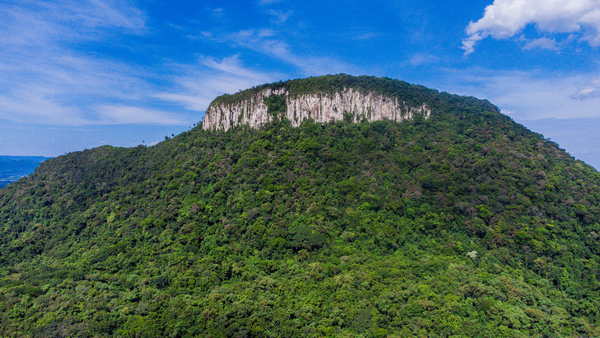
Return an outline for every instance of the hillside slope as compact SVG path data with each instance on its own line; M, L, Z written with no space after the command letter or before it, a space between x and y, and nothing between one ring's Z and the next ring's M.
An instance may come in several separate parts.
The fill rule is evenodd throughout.
M47 160L30 176L0 191L0 337L91 337L108 335L138 337L336 337L432 336L527 337L600 336L600 258L600 174L582 162L576 161L557 145L513 122L487 101L441 93L415 86L408 95L423 95L431 112L429 117L418 116L400 121L316 123L310 119L294 128L290 120L274 119L257 129L241 126L224 131L205 130L200 126L153 147L117 148L106 146ZM370 78L372 87L385 92L385 84L395 80Z

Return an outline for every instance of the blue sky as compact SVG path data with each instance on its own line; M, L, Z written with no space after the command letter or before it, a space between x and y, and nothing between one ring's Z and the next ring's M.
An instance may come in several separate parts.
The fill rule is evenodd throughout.
M70 0L52 1L5 0L0 3L0 107L0 154L53 156L106 144L118 146L150 145L188 129L201 120L210 101L217 96L263 83L318 75L342 73L390 77L452 93L488 99L515 120L557 142L574 156L600 169L600 54L600 0L574 0L368 1L305 1L277 0L231 1L186 1Z

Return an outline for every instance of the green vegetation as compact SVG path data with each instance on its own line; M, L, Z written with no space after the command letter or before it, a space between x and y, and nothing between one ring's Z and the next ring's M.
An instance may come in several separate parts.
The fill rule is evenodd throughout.
M422 86L412 85L402 81L385 78L379 78L372 76L364 76L356 77L344 74L331 75L292 80L262 85L230 95L226 94L218 97L212 102L213 105L220 104L231 104L248 99L269 87L275 91L284 88L290 97L295 97L299 95L315 93L321 93L325 95L330 95L348 88L353 88L364 93L373 93L393 97L397 97L402 101L406 102L409 106L419 106L426 102L430 106L438 104L441 97L437 91Z
M296 129L280 119L256 131L243 126L229 131L205 131L198 127L152 147L116 148L106 146L45 161L32 176L0 190L0 337L94 337L98 336L153 337L572 337L600 335L600 174L538 135L500 114L489 102L446 94L408 85L403 97L429 96L433 116L396 123L392 122L318 124L308 121ZM368 78L374 88L391 83L401 88L405 84L394 80ZM278 114L280 103L275 96L268 104L270 113ZM306 80L329 83L335 76Z

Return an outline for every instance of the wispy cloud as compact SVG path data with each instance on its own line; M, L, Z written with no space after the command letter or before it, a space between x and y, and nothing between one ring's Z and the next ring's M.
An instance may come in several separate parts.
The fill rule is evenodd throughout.
M369 40L378 36L378 34L372 33L366 33L358 35L357 35L351 38L353 40L361 41L364 40Z
M298 68L303 75L317 75L347 72L352 73L354 69L351 65L329 58L303 54L303 56L292 51L292 47L283 39L278 37L276 31L269 29L247 29L213 38L222 42L230 43L237 47L242 47L265 55L290 64Z
M194 123L192 120L184 120L180 117L174 114L168 112L151 109L146 109L137 107L114 105L101 105L97 107L97 111L100 115L101 119L96 122L96 124L144 124L167 125L181 125Z
M274 17L273 18L270 22L277 24L281 24L287 21L287 19L291 16L293 12L291 10L287 11L282 11L270 9L267 13Z
M1 61L0 72L5 75L0 77L0 118L20 122L47 123L57 125L71 125L96 124L109 120L96 115L106 110L98 111L94 108L100 103L115 102L144 105L144 97L146 92L154 90L143 70L139 70L118 62L94 59L90 57L78 55L70 51L53 48L46 48L37 54L19 53L19 58ZM148 123L155 123L156 119L149 119Z
M0 37L0 41L4 44L19 45L33 45L54 44L59 41L80 40L92 40L106 37L106 34L115 29L132 34L142 34L145 30L145 17L141 11L120 1L103 1L99 0L77 1L66 0L62 1L28 1L0 4L0 13L3 18L0 28L3 33Z
M524 39L526 42L524 46L523 47L524 50L539 49L553 50L555 51L559 50L560 45L555 39L551 38L547 38L543 37L543 38L534 39L532 40L528 40Z
M203 56L194 64L162 64L146 68L104 57L100 54L87 52L79 47L82 42L112 46L112 39L127 41L127 36L147 34L145 14L121 0L51 1L26 1L0 5L0 13L4 19L0 23L0 42L3 47L0 51L0 120L67 126L128 124L177 125L187 124L200 119L197 112L203 112L217 95L231 93L256 85L288 77L282 73L257 71L243 65L239 55L217 59ZM346 70L346 66L326 58L305 57L294 53L284 39L278 38L278 32L268 29L224 33L205 31L196 39L230 44L242 51L253 51L298 67L302 72L311 75ZM270 10L275 22L283 23L293 13ZM218 16L224 14L224 8L210 9L209 15Z
M496 39L507 39L516 35L524 29L527 25L534 24L539 32L552 33L577 33L581 34L580 40L587 41L590 45L595 47L600 46L600 2L592 0L495 0L493 4L486 7L484 16L476 22L470 22L466 30L468 37L463 40L463 48L466 55L473 53L475 45L480 41L490 36ZM534 41L533 47L546 47L551 46L548 40Z
M594 98L600 98L600 77L587 81L581 85L576 93L571 96L572 98L582 100Z
M259 0L258 3L259 5L264 6L273 4L278 3L284 1L282 0Z
M587 75L579 75L563 76L543 74L536 72L513 71L509 72L493 71L482 69L470 69L468 70L447 70L446 80L441 81L443 88L437 88L451 92L488 99L517 120L532 120L548 118L566 119L600 117L600 95L594 95L600 92L600 81L594 80ZM585 101L578 96L582 93L587 94ZM581 87L582 82L590 85Z
M215 97L227 93L233 93L257 85L274 81L283 75L275 73L263 73L252 70L244 66L240 60L238 55L219 60L209 57L200 57L197 64L191 65L175 65L176 71L183 75L176 77L176 84L178 89L173 92L165 92L154 95L156 98L176 103L185 107L186 109L194 111L204 111Z
M0 78L0 118L9 121L69 126L124 123L171 124L187 123L186 118L178 118L167 112L145 108L144 97L146 92L154 90L145 71L126 64L79 51L76 45L86 41L101 42L114 36L146 34L145 18L142 12L121 1L104 1L100 0L78 1L28 1L0 4L0 14L3 18L0 24Z
M224 16L224 9L222 8L211 9L212 16L216 18L220 18Z
M427 54L415 54L409 59L408 63L413 66L419 66L421 65L433 63L439 61L439 57Z

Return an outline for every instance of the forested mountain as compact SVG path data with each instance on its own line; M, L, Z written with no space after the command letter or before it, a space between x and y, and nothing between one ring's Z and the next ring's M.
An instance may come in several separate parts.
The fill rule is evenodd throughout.
M600 174L543 137L512 121L489 102L443 93L394 80L369 77L329 76L296 81L308 92L353 87L392 96L412 97L432 110L430 115L396 121L316 123L310 119L293 128L289 120L276 118L256 130L243 125L224 131L202 129L202 125L152 147L118 148L106 146L49 159L29 177L0 190L0 337L447 337L600 337L600 207ZM282 102L268 102L269 112L280 112Z

